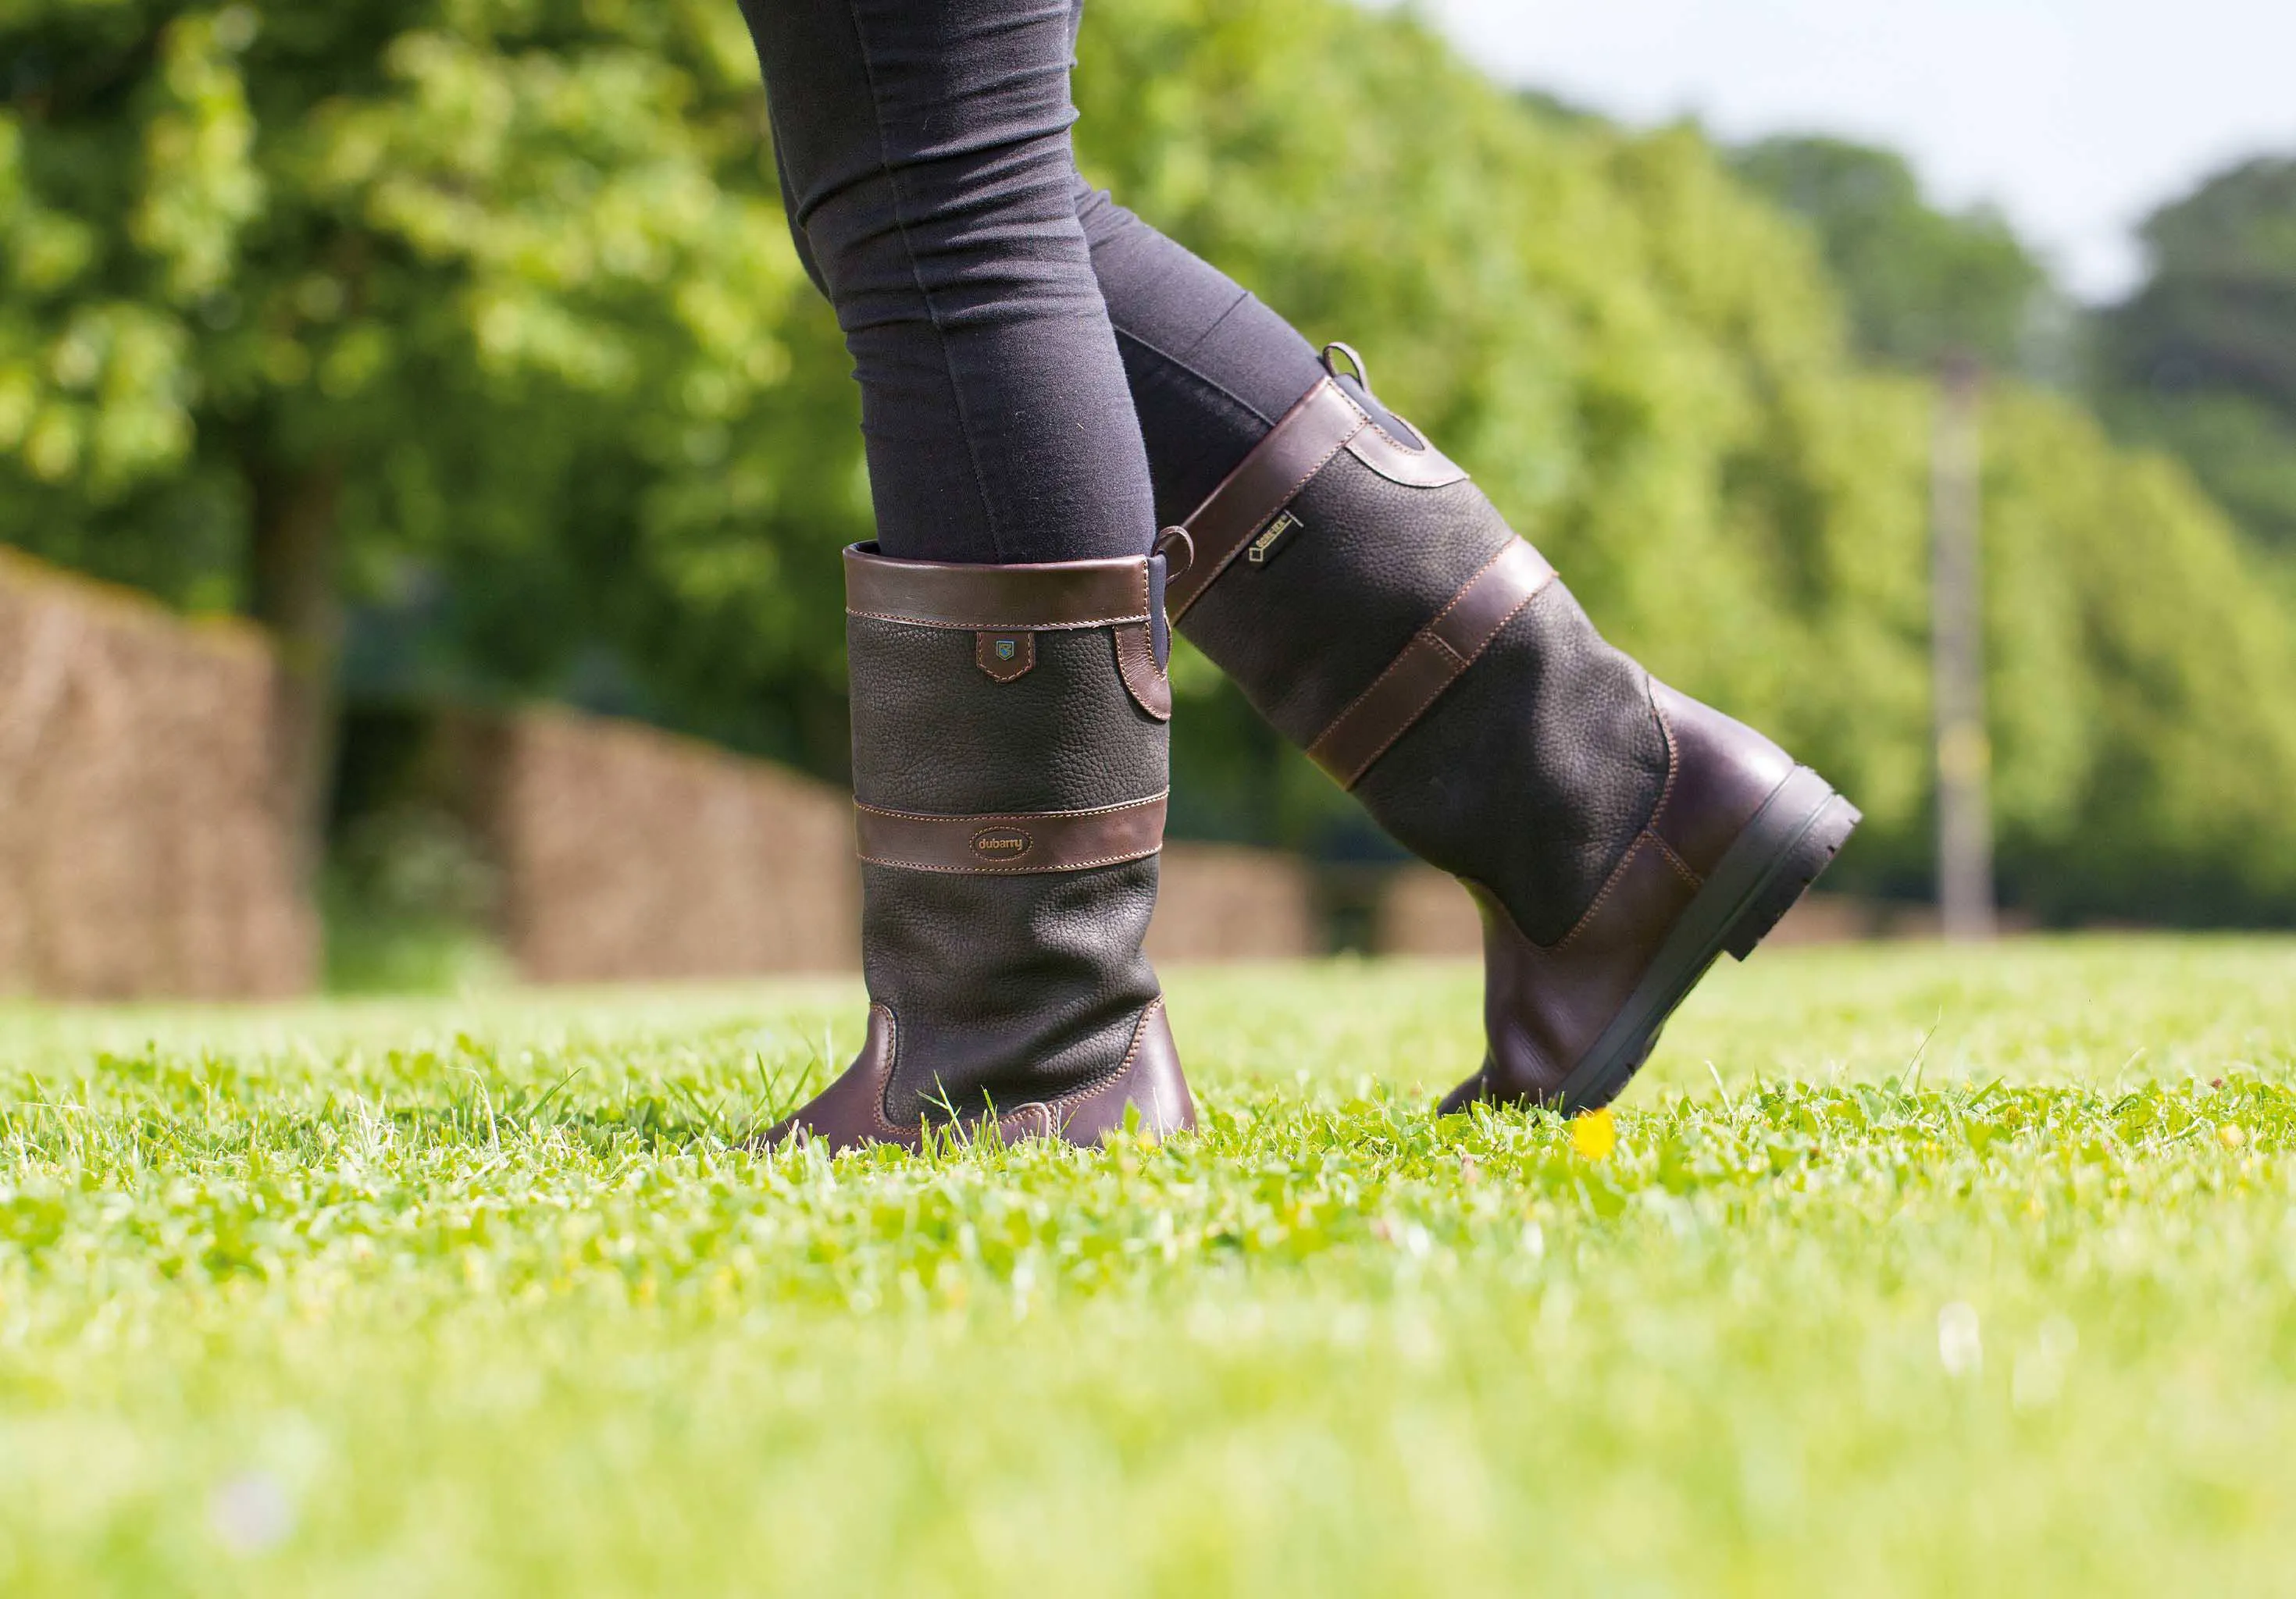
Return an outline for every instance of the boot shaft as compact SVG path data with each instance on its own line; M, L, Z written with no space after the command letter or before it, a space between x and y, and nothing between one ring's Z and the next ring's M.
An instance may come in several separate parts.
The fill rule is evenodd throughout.
M848 553L848 631L857 836L862 861L865 974L893 1057L884 1110L893 1126L1058 1099L1107 1075L1127 1059L1159 987L1141 948L1153 907L1168 780L1169 694L1157 623L1161 562L1145 558L1013 568L891 562L860 545Z
M1642 669L1601 638L1548 563L1518 537L1462 470L1430 445L1390 433L1326 377L1210 496L1167 545L1193 557L1171 583L1173 619L1185 635L1236 681L1258 710L1357 797L1390 835L1423 860L1485 888L1534 939L1561 938L1598 894L1607 873L1657 805L1667 772L1667 746Z
M1721 952L1744 956L1832 857L1857 820L1855 808L1758 733L1665 689L1601 637L1546 562L1516 537L1460 470L1431 447L1376 422L1332 376L1321 380L1161 545L1189 560L1173 583L1175 619L1262 710L1412 853L1464 880L1483 914L1487 1058L1444 1108L1487 1098L1582 1107L1606 1103L1645 1060L1665 1019Z

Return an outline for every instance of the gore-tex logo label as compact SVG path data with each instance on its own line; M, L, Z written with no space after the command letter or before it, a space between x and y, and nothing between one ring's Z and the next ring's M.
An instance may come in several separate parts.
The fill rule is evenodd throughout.
M1267 564L1279 551L1290 535L1305 525L1289 511L1280 514L1249 544L1244 557L1250 565L1260 566Z
M989 861L1011 861L1023 857L1033 848L1033 840L1028 832L1016 828L989 828L977 833L972 841L972 849L977 857Z

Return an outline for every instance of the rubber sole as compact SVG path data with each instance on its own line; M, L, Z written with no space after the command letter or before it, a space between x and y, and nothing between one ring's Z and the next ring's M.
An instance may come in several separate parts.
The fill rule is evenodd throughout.
M1824 872L1862 818L1860 812L1809 767L1795 767L1741 832L1668 935L1628 1001L1565 1080L1556 1103L1566 1113L1605 1105L1620 1092L1650 1054L1662 1026L1724 951L1743 961Z

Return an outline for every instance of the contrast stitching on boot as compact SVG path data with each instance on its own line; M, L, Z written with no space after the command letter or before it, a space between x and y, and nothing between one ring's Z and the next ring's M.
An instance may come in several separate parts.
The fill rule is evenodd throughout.
M973 621L952 621L900 614L847 609L847 616L942 631L975 632L1027 632L1081 631L1145 621L1150 618L1147 611L1128 615L1048 623L1036 622L985 625Z
M1654 693L1654 680L1645 672L1645 695L1659 726L1667 748L1668 769L1660 797L1654 806L1646 826L1653 830L1665 816L1679 770L1679 750L1670 720Z
M1169 723L1173 709L1169 674L1156 666L1152 624L1128 624L1110 630L1118 675L1132 702L1144 714L1158 724Z
M1415 636L1397 659L1333 723L1333 727L1408 660L1412 651L1424 644L1440 652L1453 662L1449 676L1429 691L1394 730L1346 775L1344 784L1350 789L1403 734L1410 730L1470 663L1439 638L1423 633ZM1328 726L1317 742L1332 730Z
M1197 600L1234 565L1235 561L1254 537L1287 507L1313 479L1346 447L1347 440L1342 439L1322 456L1262 515L1253 521L1241 539L1206 579L1195 596Z
M1641 849L1644 839L1652 836L1646 829L1638 833L1611 873L1595 898L1578 920L1559 942L1548 947L1556 954L1570 947L1593 922L1600 910L1611 897Z
M1136 862L1161 853L1161 842L1130 852L1070 862L1054 867L967 866L925 864L862 855L856 857L861 863L908 871L952 875L1048 875L1055 873L1074 872Z
M1644 828L1644 832L1658 848L1670 865L1693 890L1703 887L1703 881L1660 834L1651 828Z
M1339 440L1305 472L1274 506L1257 521L1247 533L1245 542L1287 506L1310 481L1344 449L1355 434L1371 422L1368 416L1335 381L1327 379L1334 391L1357 418L1357 426ZM1232 553L1228 562L1223 564L1222 570L1234 561Z
M1267 511L1251 522L1243 534L1182 607L1182 614L1193 607L1233 565L1253 537L1292 503L1308 484L1346 448L1352 431L1319 457Z
M1294 483L1278 504L1253 525L1250 532L1256 534L1286 507L1323 469L1346 447L1347 440L1343 439L1323 456ZM1224 563L1222 570L1233 563L1234 557L1232 553L1227 562Z
M1154 838L1141 844L1078 859L996 865L975 859L955 861L891 857L869 852L865 846L856 850L860 862L892 869L955 875L1035 875L1089 870L1146 859L1162 852L1161 813L1169 798L1168 789L1142 799L1085 809L1020 813L953 815L898 811L855 801L856 811L890 821L924 824L944 832L969 832L976 845L983 834L1004 830L1023 832L1048 823L1086 822L1136 812L1156 812L1160 818Z
M1138 799L1086 808L1014 813L947 814L909 812L874 806L855 800L855 808L895 820L980 824L1087 818L1144 808L1168 799L1169 789Z
M1153 634L1155 621L1153 596L1147 563L1144 562L1139 570L1142 621L1148 632L1149 662L1153 676L1160 681L1168 677L1168 668L1157 666L1154 660Z
M1651 690L1652 680L1645 672L1645 696L1659 723L1668 750L1669 768L1661 793L1648 823L1644 824L1586 911L1559 943L1547 947L1557 953L1573 942L1587 926L1609 898L1645 838L1658 844L1672 866L1687 876L1693 890L1703 885L1654 830L1664 812L1674 786L1678 762L1677 746L1671 725Z
M1365 427L1400 452L1413 456L1428 453L1431 447L1423 441L1416 446L1408 445L1384 429L1375 418L1365 415Z
M1127 1051L1116 1067L1053 1101L1042 1102L1049 1111L1073 1106L1128 1075L1138 1058L1152 1019L1164 1008L1164 997L1160 994L1144 1008L1136 1022ZM1058 1128L1065 1134L1065 1119L1057 1119Z
M1429 707L1455 684L1505 627L1547 586L1544 581L1528 593L1501 617L1472 654L1463 656L1435 631L1488 572L1513 553L1512 544L1504 547L1472 576L1446 605L1411 640L1384 670L1319 734L1309 748L1321 744L1393 675L1408 664L1414 650L1423 643L1433 646L1456 663L1448 677L1436 685L1345 778L1344 785L1350 788L1424 715Z
M884 1055L884 1075L877 1092L870 1096L872 1112L879 1131L898 1136L903 1136L903 1130L891 1121L884 1103L893 1085L898 1068L898 1041L897 1021L890 1006L878 1003L871 1005L872 1013L883 1015L886 1042Z
M1407 445L1383 428L1376 417L1357 403L1334 378L1333 386L1341 398L1357 416L1364 429L1368 429L1400 452L1414 455L1429 453L1431 447L1425 440L1414 447Z

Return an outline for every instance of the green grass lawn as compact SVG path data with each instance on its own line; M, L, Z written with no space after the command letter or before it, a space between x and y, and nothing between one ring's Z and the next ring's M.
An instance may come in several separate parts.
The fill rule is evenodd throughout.
M0 1010L0 1594L1180 1593L1185 1594L2287 1592L2296 1575L2296 942L2128 940L1776 953L1719 972L1677 1020L1597 1162L1549 1117L1431 1118L1431 1098L1473 1063L1475 976L1463 968L1355 964L1171 974L1174 1013L1207 1128L1160 1150L978 1149L944 1160L758 1158L732 1147L859 1037L857 988L834 984L225 1010Z

